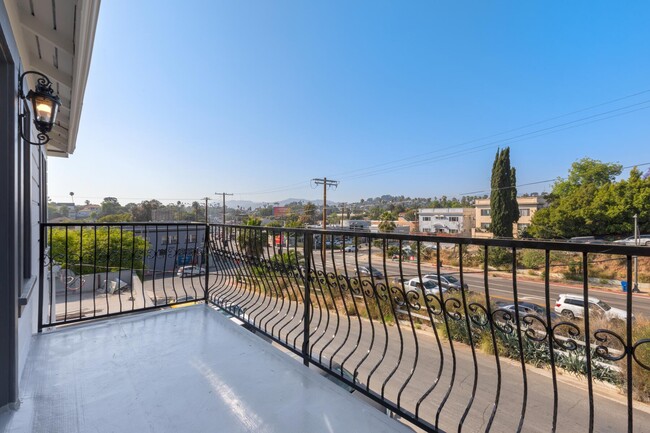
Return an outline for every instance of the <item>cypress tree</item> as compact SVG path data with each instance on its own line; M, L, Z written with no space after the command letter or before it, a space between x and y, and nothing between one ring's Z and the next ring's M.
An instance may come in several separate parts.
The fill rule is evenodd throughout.
M517 203L516 178L516 170L510 166L509 149L507 146L506 148L497 150L492 171L490 204L491 202L491 230L495 237L507 237L509 238L513 236L513 224L519 219L519 212Z

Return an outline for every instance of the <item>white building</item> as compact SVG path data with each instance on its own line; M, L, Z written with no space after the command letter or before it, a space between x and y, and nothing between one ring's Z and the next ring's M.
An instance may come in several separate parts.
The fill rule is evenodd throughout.
M474 225L473 221L474 217L474 210L470 208L430 208L419 210L419 231L426 233L444 233L462 235L470 235L471 229Z

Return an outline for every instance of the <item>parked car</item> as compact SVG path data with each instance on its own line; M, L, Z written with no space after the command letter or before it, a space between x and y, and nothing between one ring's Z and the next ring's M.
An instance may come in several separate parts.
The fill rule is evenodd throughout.
M177 272L177 276L182 278L186 277L190 277L199 276L205 274L206 272L205 268L204 268L197 266L184 266L179 268Z
M454 276L450 274L440 274L440 282L443 288L450 290L461 290L461 283L459 279ZM438 284L438 274L428 274L423 276L423 279L431 280ZM462 287L466 290L470 289L469 288L466 282Z
M600 237L592 236L580 236L576 237L573 237L565 241L572 243L591 244L607 245L612 243L609 241Z
M356 246L352 245L348 245L350 246L346 246L344 249L345 252L356 252L357 250Z
M371 276L377 279L382 279L385 277L384 276L380 271L375 268L366 266L361 266L363 267L356 268L355 270L359 275L364 276Z
M585 304L583 295L560 294L554 309L556 313L560 314L567 319L571 319L584 316L584 306ZM607 319L627 320L627 312L621 309L613 307L595 297L589 297L588 302L590 310L590 315L602 316Z
M619 244L629 245L633 246L636 245L636 240L634 236L631 236L626 238L615 241L614 242L614 243ZM650 234L646 234L638 236L640 246L650 246Z
M433 294L440 295L440 289L438 285L432 280L423 279L421 282L419 278L413 278L404 283L406 290L414 290L420 293L423 287L425 294ZM442 293L446 293L447 289L443 287Z
M546 309L543 307L533 303L527 302L518 302L518 309L520 316L527 315L534 315L545 321L546 321ZM514 318L515 304L511 302L497 302L497 307L503 309L510 311ZM560 316L554 312L551 312L551 321L557 320Z

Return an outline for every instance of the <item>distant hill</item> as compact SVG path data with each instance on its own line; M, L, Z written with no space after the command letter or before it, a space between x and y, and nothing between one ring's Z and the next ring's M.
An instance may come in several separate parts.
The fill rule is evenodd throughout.
M250 208L255 209L262 207L266 205L279 206L285 206L291 203L298 202L306 203L310 202L318 206L322 205L322 200L312 200L297 198L290 198L275 202L258 202L247 200L226 200L226 206L232 208L240 207L246 209ZM332 205L337 205L337 202L327 202Z

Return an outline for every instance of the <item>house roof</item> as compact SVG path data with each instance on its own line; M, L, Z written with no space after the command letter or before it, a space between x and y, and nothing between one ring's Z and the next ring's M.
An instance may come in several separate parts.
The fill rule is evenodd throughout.
M53 83L53 88L61 99L62 105L54 127L49 134L50 140L46 146L48 155L66 157L74 152L84 96L92 54L100 4L100 0L53 0L49 1L7 0L5 4L23 66L25 71L33 70L45 74ZM26 76L25 85L33 89L35 84L34 76Z

